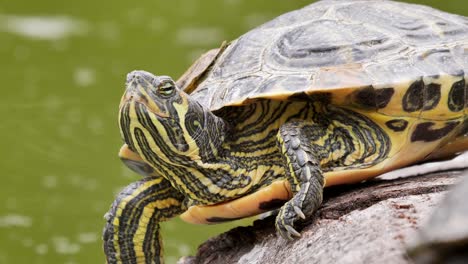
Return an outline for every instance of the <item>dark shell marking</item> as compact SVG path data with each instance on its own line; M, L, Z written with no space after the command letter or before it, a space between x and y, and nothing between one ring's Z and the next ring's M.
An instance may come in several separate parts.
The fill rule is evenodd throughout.
M438 140L442 138L451 132L460 122L458 121L448 121L450 122L446 122L444 127L437 129L432 129L432 127L436 124L433 122L426 122L418 124L415 129L411 136L411 140L412 142L419 141L429 142Z
M287 200L277 199L272 199L272 200L264 202L261 202L259 205L259 209L261 210L268 211L279 208L280 207L286 202L287 202Z
M371 86L358 90L351 95L353 103L364 108L373 109L377 108L378 109L385 108L389 102L395 92L393 88L388 88L376 89Z
M396 132L400 132L405 130L406 129L408 125L408 121L401 119L392 119L394 120L390 120L385 123L387 127L391 129Z
M448 100L448 104L447 102L449 109L453 112L458 112L463 110L464 108L466 95L465 94L465 80L463 79L453 84L449 93Z
M216 217L209 217L211 218L207 218L206 221L210 223L220 223L233 221L238 220L243 218L245 217L233 218Z
M316 102L320 102L325 104L329 104L330 103L332 98L332 94L327 92L308 94L304 92L300 92L292 95L288 97L288 100L295 101L303 101Z
M412 83L405 94L402 101L403 109L407 112L413 112L421 110L427 111L432 109L436 107L439 102L441 97L441 93L440 84L432 83L425 85L421 79Z
M424 88L426 88L424 92L425 92L423 96L424 103L423 109L424 111L434 109L437 105L439 102L441 98L441 89L439 84L431 83Z
M385 88L381 89L377 89L376 92L376 104L377 108L385 108L389 102L394 93L395 92L393 88Z
M402 101L403 109L408 112L414 112L421 109L422 108L423 98L423 89L424 85L421 79L411 84L404 96Z

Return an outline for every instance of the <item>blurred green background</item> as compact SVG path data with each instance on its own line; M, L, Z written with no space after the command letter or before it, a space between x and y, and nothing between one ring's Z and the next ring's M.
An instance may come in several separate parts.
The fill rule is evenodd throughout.
M0 0L0 74L1 78L0 113L0 162L1 166L0 201L0 263L103 263L101 233L104 223L103 216L119 189L140 177L123 166L116 155L121 143L116 120L118 103L123 92L126 73L132 70L141 69L178 78L193 61L206 50L217 47L224 40L231 40L252 28L280 14L307 5L310 1L207 0L173 1L154 0L126 1ZM181 256L191 254L202 241L239 223L215 226L193 226L176 219L163 225L166 261L173 264ZM468 0L422 0L413 1L463 15L468 15Z

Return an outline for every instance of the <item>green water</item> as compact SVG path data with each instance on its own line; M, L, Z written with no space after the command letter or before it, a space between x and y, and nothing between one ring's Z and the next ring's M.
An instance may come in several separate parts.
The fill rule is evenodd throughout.
M231 40L250 29L282 13L306 5L309 1L196 0L184 1L145 0L141 1L61 1L55 0L21 1L1 0L0 5L0 74L1 78L0 109L0 166L1 170L0 205L0 263L104 263L104 257L101 248L101 233L104 223L103 217L118 190L139 177L124 167L116 156L121 143L116 120L118 103L123 90L126 73L135 69L143 69L159 74L171 75L176 78L204 51L218 46L224 40ZM172 264L180 257L194 252L198 244L210 237L234 225L206 226L193 226L176 219L163 226L166 260ZM418 1L454 13L468 15L468 2L464 0Z

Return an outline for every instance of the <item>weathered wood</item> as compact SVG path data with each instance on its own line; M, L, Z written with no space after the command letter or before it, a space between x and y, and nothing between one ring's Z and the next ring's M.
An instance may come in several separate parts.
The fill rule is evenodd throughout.
M447 264L468 263L468 177L464 177L460 182L453 186L434 211L427 222L419 229L418 236L414 242L408 249L408 253L415 264L429 264L443 263Z
M178 262L182 264L198 263L325 263L409 263L406 254L406 247L416 236L416 231L426 220L451 185L464 176L468 177L468 170L456 170L390 180L376 180L354 185L333 187L325 189L325 199L323 205L316 213L314 218L298 225L302 228L300 240L288 241L276 235L273 217L255 221L253 226L238 227L207 241L200 246L196 256L183 258Z

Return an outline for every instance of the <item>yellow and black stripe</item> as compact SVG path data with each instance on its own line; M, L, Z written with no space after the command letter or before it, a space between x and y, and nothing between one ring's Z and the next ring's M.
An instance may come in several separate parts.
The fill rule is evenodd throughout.
M164 221L178 215L186 209L183 203L184 196L174 190L168 181L163 178L148 177L131 184L119 193L110 210L106 215L107 224L104 230L103 241L104 239L104 249L108 263L162 263L162 246L159 231L159 222Z
M258 204L259 213L270 202L264 200L271 197L271 204L288 197L292 198L282 208L277 220L277 228L283 236L290 237L298 234L294 229L294 222L300 218L310 216L320 203L322 188L327 185L359 181L424 158L430 153L455 137L466 137L466 120L461 126L464 116L457 98L444 91L431 97L430 107L425 107L413 98L415 84L407 96L387 91L382 93L369 89L338 96L332 93L294 94L286 101L263 99L243 105L227 107L215 112L210 111L175 87L173 92L167 84L167 80L142 72L141 78L130 82L121 105L119 121L122 137L129 149L128 159L135 159L149 177L128 186L117 198L108 215L108 222L104 234L105 250L109 263L144 263L149 261L160 262L161 252L158 223L181 213L189 206L214 205L241 197L256 197L257 191L274 185L284 187L273 189L288 193L262 195L262 204ZM396 99L410 102L406 108L413 109L415 104L422 111L440 111L438 120L424 119L413 113L396 117L388 114ZM443 106L460 112L446 120L441 117L441 103L449 97L452 104ZM220 211L220 215L206 214L204 222L217 222L228 219ZM415 146L419 153L405 157L412 150L407 145ZM375 107L362 108L356 107L363 103L370 104L375 103ZM163 94L157 94L160 83L164 84ZM452 94L460 93L457 85L453 85ZM338 100L348 100L341 106L337 105Z

